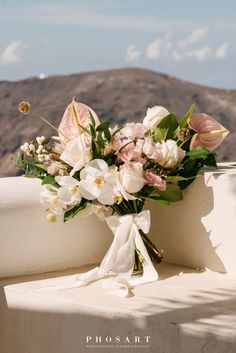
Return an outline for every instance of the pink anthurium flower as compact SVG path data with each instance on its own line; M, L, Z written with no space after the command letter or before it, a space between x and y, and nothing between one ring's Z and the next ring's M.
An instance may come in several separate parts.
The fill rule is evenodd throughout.
M61 122L58 129L60 138L63 143L67 143L84 133L83 129L78 125L82 125L86 128L88 128L91 122L90 117L90 112L94 118L97 125L100 123L97 115L91 108L84 104L76 102L73 97L72 102L68 106L64 114Z
M191 140L190 146L190 150L191 150L200 146L204 147L212 151L220 145L223 141L229 132L226 128L216 121L215 119L208 115L203 113L196 113L191 116L189 120L189 127L196 132L193 136Z

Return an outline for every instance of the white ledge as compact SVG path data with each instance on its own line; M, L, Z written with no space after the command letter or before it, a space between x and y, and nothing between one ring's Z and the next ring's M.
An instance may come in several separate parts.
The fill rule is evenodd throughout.
M100 261L112 240L112 236L106 225L94 216L87 218L76 217L65 224L60 220L57 224L52 224L47 221L45 215L45 205L40 204L39 197L41 186L39 180L20 177L0 178L0 222L1 226L0 241L0 277L12 276L53 271L82 266ZM231 164L224 164L214 171L205 171L184 193L184 200L167 207L151 204L146 205L151 209L152 223L150 235L159 248L164 250L164 261L175 264L198 268L207 268L219 272L236 273L235 259L236 247L236 168Z

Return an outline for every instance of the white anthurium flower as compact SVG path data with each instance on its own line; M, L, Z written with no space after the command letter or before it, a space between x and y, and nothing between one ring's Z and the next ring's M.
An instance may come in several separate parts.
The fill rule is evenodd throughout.
M61 186L58 190L58 195L59 199L63 201L65 205L74 205L80 202L82 197L81 196L79 188L79 181L71 176L56 176L55 179L60 186Z
M176 141L170 139L156 144L155 157L155 161L165 168L174 168L178 166L181 162L183 159L185 155L185 151L179 147L178 146Z
M81 170L80 175L81 180L79 183L80 192L83 197L88 200L93 200L97 199L101 203L105 205L111 205L116 202L115 195L114 187L116 186L116 177L114 173L110 172L107 164L104 160L100 159L96 159L87 163L84 169Z
M168 110L162 106L155 106L151 108L148 108L146 114L146 115L143 121L143 124L147 130L151 129L158 125L163 118L169 114Z
M67 144L63 153L61 154L60 159L72 167L73 167L72 171L71 171L70 175L72 175L77 171L81 169L85 166L86 163L90 161L92 157L89 144L90 142L90 138L84 133L72 140Z
M127 162L120 167L120 171L121 183L124 189L129 193L135 193L140 191L144 185L145 185L146 181L143 177L143 168L142 163L138 162Z
M47 185L43 185L43 191L42 191L40 196L41 202L44 202L49 204L49 208L52 213L55 214L63 214L67 207L67 206L59 197L58 191L59 189L49 184L45 184Z

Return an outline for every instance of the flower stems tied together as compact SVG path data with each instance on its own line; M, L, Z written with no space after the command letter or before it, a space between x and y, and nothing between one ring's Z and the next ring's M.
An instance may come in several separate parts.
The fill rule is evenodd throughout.
M130 297L132 288L141 284L149 283L158 280L158 274L149 256L148 252L140 234L139 229L145 234L149 233L150 225L150 212L146 210L138 214L132 214L120 216L114 215L106 218L106 222L114 235L113 241L99 267L97 267L81 275L78 275L74 277L72 282L53 287L52 289L56 290L72 288L84 286L92 282L103 278L108 274L112 276L110 283L106 285L119 296L124 297ZM135 246L137 248L143 259L143 276L131 278L134 265Z

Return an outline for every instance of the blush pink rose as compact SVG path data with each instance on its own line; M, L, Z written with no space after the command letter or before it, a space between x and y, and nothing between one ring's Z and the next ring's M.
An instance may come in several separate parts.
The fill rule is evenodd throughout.
M229 132L227 129L210 116L206 114L202 113L196 113L191 116L189 120L189 127L196 132L193 136L191 140L190 146L190 150L191 150L200 146L204 147L212 151L220 145L223 141Z
M91 108L86 105L82 103L77 102L73 99L66 109L61 122L58 129L60 138L62 143L67 143L74 139L83 133L84 133L83 129L77 124L79 124L87 128L91 122L90 117L90 112L94 118L97 125L100 123L97 115ZM77 113L75 114L73 110L73 106Z
M145 138L142 148L143 153L149 158L151 159L155 159L157 157L157 153L156 144L151 138L147 137L148 138Z
M143 138L145 133L145 129L144 125L140 123L135 123L134 122L126 124L124 128L122 129L120 133L122 137L124 137L132 139L132 140L135 139Z
M140 147L136 146L132 143L122 149L120 153L118 155L118 160L124 162L137 161L141 162L142 160L142 151Z
M166 182L158 175L153 172L149 171L145 170L147 171L144 171L143 175L145 179L146 180L148 185L157 187L159 190L164 191L166 190Z

